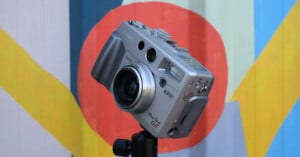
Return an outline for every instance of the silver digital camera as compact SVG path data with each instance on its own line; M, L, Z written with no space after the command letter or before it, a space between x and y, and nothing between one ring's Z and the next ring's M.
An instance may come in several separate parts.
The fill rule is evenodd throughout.
M137 21L127 21L121 23L117 30L113 32L103 48L94 65L91 73L94 78L108 89L113 94L115 101L119 108L130 113L140 124L145 129L154 136L158 138L176 138L185 137L189 135L200 116L208 101L208 95L213 84L214 77L207 69L194 59L190 55L187 50L178 46L175 41L172 41L168 33L160 29L152 29Z

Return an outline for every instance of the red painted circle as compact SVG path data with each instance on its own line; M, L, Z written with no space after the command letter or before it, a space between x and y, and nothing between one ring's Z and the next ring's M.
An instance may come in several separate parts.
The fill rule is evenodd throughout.
M121 111L114 102L113 98L110 92L92 78L90 74L93 65L99 53L112 32L117 28L121 21L136 19L153 28L162 28L171 34L173 40L177 41L178 45L187 48L193 57L198 60L214 74L215 79L213 87L209 97L209 102L194 129L189 137L180 139L167 139L159 140L159 152L170 152L190 147L200 142L203 138L207 136L213 128L220 117L223 110L227 84L227 64L224 46L220 36L210 23L200 16L191 11L167 3L156 2L136 3L119 7L111 11L94 26L88 35L82 47L80 58L78 76L78 91L81 107L84 115L91 127L106 141L111 145L116 138L125 138L130 139L131 135L141 130L136 121L129 113Z

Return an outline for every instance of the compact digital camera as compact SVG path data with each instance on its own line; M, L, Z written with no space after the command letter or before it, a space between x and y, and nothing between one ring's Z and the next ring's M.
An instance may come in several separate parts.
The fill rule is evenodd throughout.
M145 129L154 136L158 138L178 138L188 136L199 118L208 101L208 95L213 84L214 77L207 69L194 59L190 55L187 50L178 46L175 41L172 41L169 34L161 29L152 29L137 21L127 21L121 23L117 30L113 32L103 48L94 65L91 73L94 78L108 89L113 94L115 101L119 108L130 113L140 124Z

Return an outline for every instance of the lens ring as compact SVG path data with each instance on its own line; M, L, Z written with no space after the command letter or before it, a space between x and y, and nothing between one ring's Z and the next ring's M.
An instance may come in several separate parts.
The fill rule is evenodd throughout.
M154 96L155 90L155 82L152 73L148 67L142 63L135 63L133 64L125 67L120 70L115 77L113 84L113 94L117 103L120 108L126 111L135 113L139 113L144 111L150 106Z

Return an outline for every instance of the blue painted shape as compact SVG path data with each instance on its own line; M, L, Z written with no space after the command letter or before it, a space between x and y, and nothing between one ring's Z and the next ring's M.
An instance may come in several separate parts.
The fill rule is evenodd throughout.
M298 101L294 106L290 113L288 115L278 132L273 141L267 153L266 157L300 157L300 148L299 150L300 142L300 99L298 99Z
M77 83L78 61L79 63L80 52L83 42L94 25L102 18L112 9L116 8L122 4L122 0L71 0L69 5L70 9L70 60L71 86L71 90L78 103Z
M83 38L85 39L88 34L94 25L107 13L111 10L121 5L122 1L123 0L92 0L86 1L82 0L82 28Z
M212 131L205 139L194 146L186 149L171 153L165 153L159 154L159 157L247 157L246 147L245 142L244 131L242 126L242 122L241 118L239 105L237 101L232 103L226 103L224 106L224 110L218 122L215 127Z
M295 4L296 0L255 0L254 3L254 12L255 34L255 57L257 58L269 41L286 16L294 4Z

